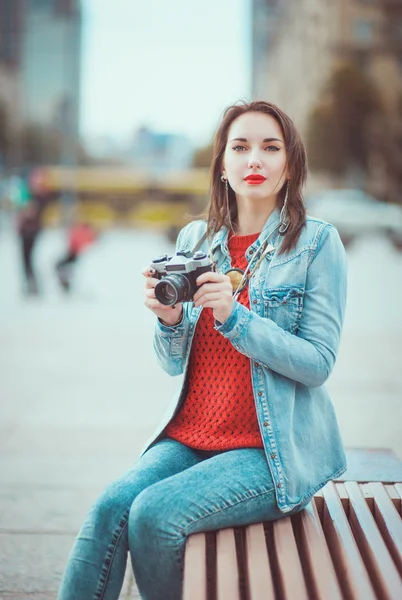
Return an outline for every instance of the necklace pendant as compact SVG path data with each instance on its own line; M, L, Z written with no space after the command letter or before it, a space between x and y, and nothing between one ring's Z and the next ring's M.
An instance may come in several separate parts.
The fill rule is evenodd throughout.
M247 287L248 281L248 277L242 269L236 268L232 268L225 273L229 278L231 282L232 286L233 293L237 294L243 291Z

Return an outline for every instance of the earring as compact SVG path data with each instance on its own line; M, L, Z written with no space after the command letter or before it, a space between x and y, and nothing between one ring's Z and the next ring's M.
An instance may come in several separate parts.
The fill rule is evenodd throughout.
M280 223L279 230L278 230L281 235L285 234L289 226L289 217L287 209L287 205L289 188L289 181L288 179L287 185L284 202L280 214Z
M222 174L221 176L221 180L225 185L225 192L226 208L229 224L229 228L234 234L234 230L233 225L231 220L231 216L229 203L228 186L228 181L226 177Z

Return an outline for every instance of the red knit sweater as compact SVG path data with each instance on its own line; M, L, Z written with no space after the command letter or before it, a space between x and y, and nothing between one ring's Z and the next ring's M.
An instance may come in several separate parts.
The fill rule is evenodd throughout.
M182 408L166 428L164 433L190 447L205 450L225 450L246 447L263 447L256 414L251 379L250 359L237 351L230 342L214 329L214 320L211 308L203 308L197 324L192 345L189 368L189 383L188 392ZM247 268L246 249L257 239L258 234L243 236L233 236L228 244L232 266L243 269ZM249 308L248 286L236 300Z

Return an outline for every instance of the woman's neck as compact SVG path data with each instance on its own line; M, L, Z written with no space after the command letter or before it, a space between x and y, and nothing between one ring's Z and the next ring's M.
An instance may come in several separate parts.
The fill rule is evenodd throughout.
M275 203L269 206L264 206L265 210L255 210L258 208L251 205L243 205L242 203L238 203L238 215L236 231L236 235L249 235L261 231L275 207Z

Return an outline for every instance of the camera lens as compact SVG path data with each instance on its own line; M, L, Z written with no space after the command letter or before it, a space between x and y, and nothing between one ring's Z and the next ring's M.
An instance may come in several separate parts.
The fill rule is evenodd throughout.
M163 292L164 300L165 298L167 304L174 304L177 300L176 301L177 296L176 289L169 282L165 282L165 284L163 288Z
M171 306L189 298L191 290L188 278L180 274L172 274L163 278L155 287L155 296L160 303L167 306Z

